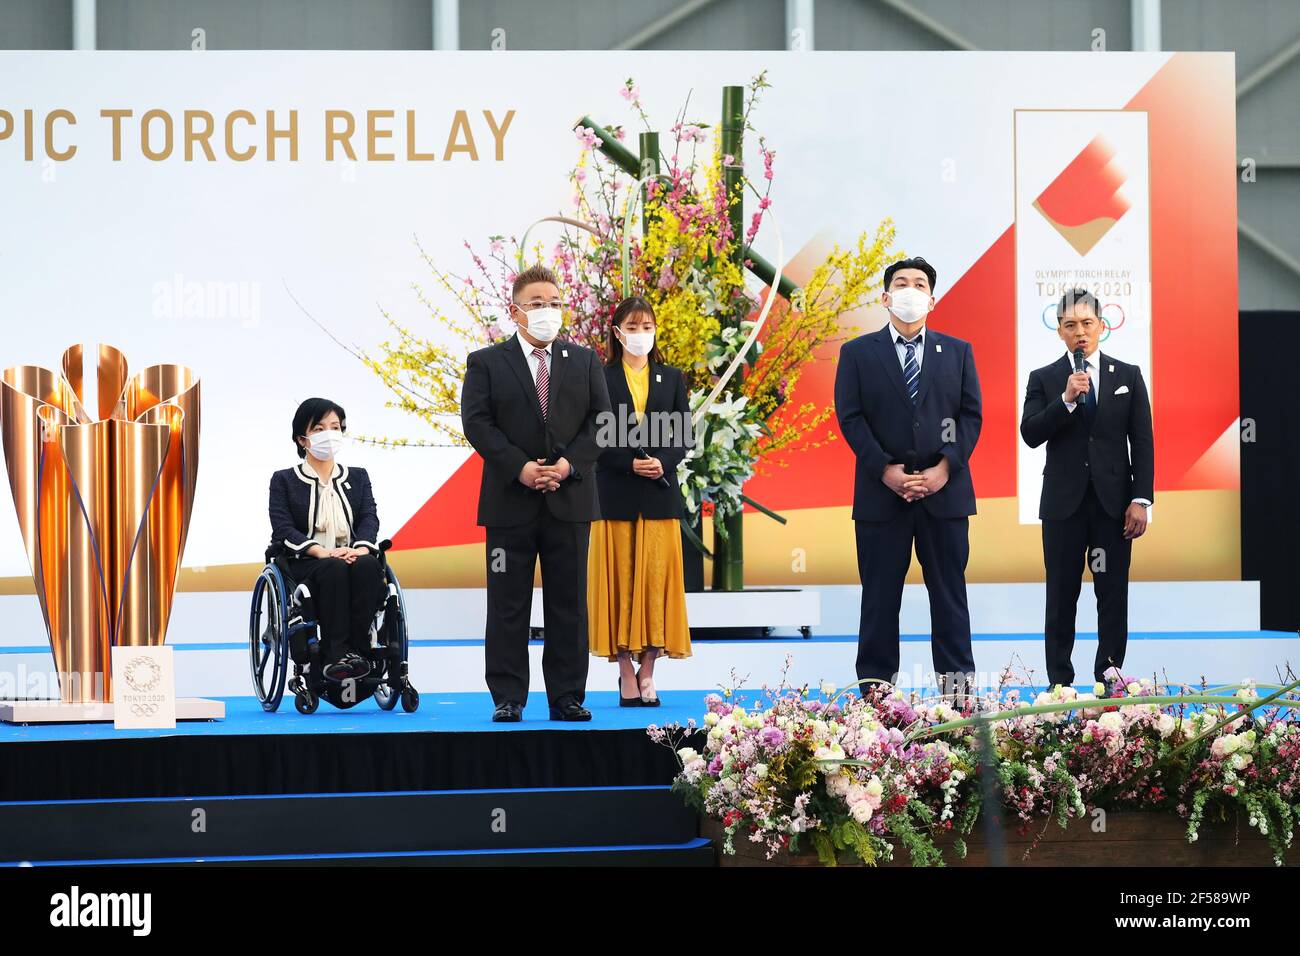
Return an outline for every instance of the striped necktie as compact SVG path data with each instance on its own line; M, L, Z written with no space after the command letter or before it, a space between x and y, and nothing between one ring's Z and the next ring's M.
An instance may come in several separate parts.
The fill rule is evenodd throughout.
M906 349L903 373L907 389L913 405L917 402L919 387L919 365L916 358L916 350L922 339L919 335L910 341L906 341L899 335L896 340L898 345L903 345Z
M536 377L536 388L544 422L548 418L549 376L545 349L533 348L532 355L537 358L538 365Z

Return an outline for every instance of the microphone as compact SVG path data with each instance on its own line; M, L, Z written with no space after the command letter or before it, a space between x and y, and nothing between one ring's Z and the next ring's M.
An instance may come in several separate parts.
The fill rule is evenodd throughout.
M1074 373L1086 372L1085 350L1081 347L1075 350L1073 354L1074 364ZM1091 389L1091 381L1088 388Z
M917 466L917 452L914 450L910 450L905 453L903 462L905 473L910 474L919 474L920 472Z
M647 460L651 458L644 448L638 446L634 446L634 452L636 457L640 459ZM661 474L655 481L661 487L666 489L670 487L670 483L667 479L665 474Z

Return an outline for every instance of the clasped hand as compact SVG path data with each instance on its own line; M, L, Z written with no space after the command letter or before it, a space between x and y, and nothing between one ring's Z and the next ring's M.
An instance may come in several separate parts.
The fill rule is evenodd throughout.
M545 458L527 462L517 478L525 487L545 493L557 491L561 483L571 472L571 467L566 458L560 458L553 464L547 464Z
M910 502L935 494L945 486L949 476L949 466L946 458L941 458L939 463L918 473L907 473L902 464L893 464L886 467L881 480L893 491L906 501Z
M349 564L353 564L358 557L367 555L369 553L368 549L363 548L343 547L338 547L328 550L327 557L342 559Z
M633 457L632 467L634 474L655 481L665 473L661 461L656 458L639 458Z

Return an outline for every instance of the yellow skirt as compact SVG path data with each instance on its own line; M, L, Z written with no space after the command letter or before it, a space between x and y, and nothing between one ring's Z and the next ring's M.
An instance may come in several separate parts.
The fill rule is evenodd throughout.
M621 651L636 657L649 648L673 658L690 657L691 651L685 601L683 566L679 522L675 519L650 519L639 517L635 520L596 520L591 525L587 591L590 653L614 662Z

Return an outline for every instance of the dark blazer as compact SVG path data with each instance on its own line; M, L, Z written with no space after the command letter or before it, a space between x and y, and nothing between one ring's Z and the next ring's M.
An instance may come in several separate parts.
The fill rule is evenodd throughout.
M484 460L477 519L481 526L506 527L524 524L536 518L544 506L560 521L588 522L598 517L597 488L591 477L599 451L596 439L599 414L610 410L605 377L595 351L558 339L552 342L549 374L548 419L544 422L534 380L517 335L512 335L508 340L469 354L461 398L462 425L466 438ZM524 487L517 479L527 461L541 458L551 461L564 456L574 469L556 491L545 493Z
M1022 437L1031 448L1047 443L1047 456L1040 500L1039 519L1063 519L1072 516L1084 497L1090 476L1105 512L1113 517L1121 517L1134 497L1154 501L1154 448L1150 402L1139 368L1100 353L1097 410L1090 430L1081 403L1072 413L1061 399L1073 368L1072 355L1066 354L1053 363L1030 372L1020 428ZM1116 391L1124 387L1128 390L1117 395Z
M311 532L316 523L318 504L316 473L305 462L293 467L274 472L270 481L268 510L272 533L269 555L282 553L290 557L303 557L313 543ZM338 472L332 483L341 500L350 531L350 547L366 547L378 553L379 521L370 481L366 469L338 464Z
M684 511L676 471L693 438L685 379L678 369L650 361L643 447L649 455L660 460L669 486L665 489L657 482L637 475L632 471L634 427L636 423L635 408L622 366L621 362L603 367L613 414L603 422L601 451L597 466L600 512L601 518L619 520L681 518ZM672 414L659 420L652 417L655 412Z
M855 338L841 347L834 391L839 428L856 456L853 520L887 521L903 509L919 503L907 503L880 480L887 465L915 459L917 468L928 468L947 458L950 478L937 494L920 499L919 505L938 518L964 517L976 513L976 500L968 464L982 426L981 394L970 343L926 328L917 403L914 408L906 388L894 340L898 334L891 322L881 330Z

